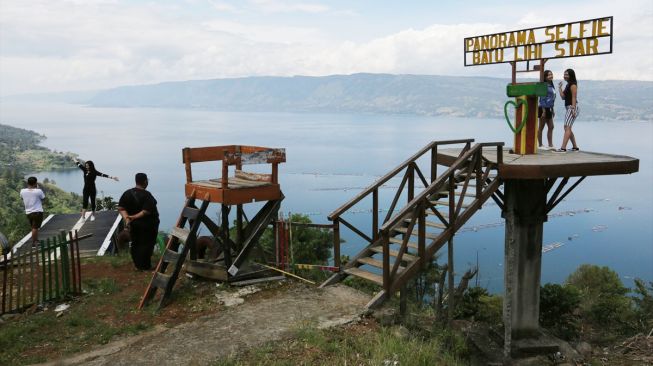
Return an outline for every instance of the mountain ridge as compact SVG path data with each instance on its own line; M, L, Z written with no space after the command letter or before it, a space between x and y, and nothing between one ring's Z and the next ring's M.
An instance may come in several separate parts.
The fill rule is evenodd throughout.
M403 74L399 75L360 73L349 75L312 76L292 76L288 77L268 76L163 82L155 84L123 86L100 91L81 102L94 107L163 108L192 108L230 111L283 112L325 112L403 114L481 118L503 118L503 105L510 99L505 94L506 86L511 80L504 78ZM653 81L625 81L615 80L597 81L580 79L579 84L579 105L581 109L581 118L588 120L652 120L653 110ZM558 95L556 102L556 113L564 113L564 104ZM79 97L74 102L80 103Z

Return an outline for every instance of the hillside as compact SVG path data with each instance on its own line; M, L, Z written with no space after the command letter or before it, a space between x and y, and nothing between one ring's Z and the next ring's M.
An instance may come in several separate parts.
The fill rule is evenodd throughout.
M25 185L25 173L30 171L72 167L71 153L54 153L38 144L46 137L35 132L0 124L0 186L0 231L8 237L10 243L14 243L29 232L29 226L24 214L24 207L19 192ZM46 195L44 206L45 213L68 213L77 212L81 207L81 199L77 195L65 192L52 183L47 181L39 183Z
M199 108L232 111L329 112L411 114L433 116L446 116L480 118L503 118L503 105L508 99L505 94L505 88L510 80L501 78L373 74L356 74L319 77L296 76L292 77L257 77L171 82L152 85L124 86L99 92L87 100L87 105L101 107ZM653 112L653 82L641 81L579 81L579 99L584 120L650 120ZM563 113L563 103L558 99L555 107L559 113Z

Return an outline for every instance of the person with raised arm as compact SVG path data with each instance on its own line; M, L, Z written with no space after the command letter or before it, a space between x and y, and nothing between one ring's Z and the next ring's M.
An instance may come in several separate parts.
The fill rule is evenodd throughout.
M107 178L119 181L118 177L108 175L97 171L92 161L83 162L75 158L74 161L78 167L82 170L84 175L83 200L83 207L81 213L81 219L85 221L85 215L89 205L90 200L91 211L90 220L95 221L96 200L97 192L95 181L98 176Z
M553 151L559 153L567 153L567 142L571 141L572 145L571 151L579 151L579 149L572 128L575 121L579 114L578 99L578 84L574 69L567 69L564 73L564 79L567 83L563 91L561 81L558 85L561 97L565 102L565 106L566 110L564 128L564 134L562 144L560 149Z

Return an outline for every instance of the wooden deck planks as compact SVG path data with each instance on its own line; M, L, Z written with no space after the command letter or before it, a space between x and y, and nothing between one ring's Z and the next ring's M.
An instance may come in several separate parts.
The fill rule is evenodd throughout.
M237 189L258 187L269 186L272 184L268 182L246 180L241 178L229 177L228 180L228 189ZM194 181L189 184L210 188L221 188L222 179L209 179L211 180Z
M503 163L499 168L499 176L504 179L539 179L563 177L623 174L629 174L637 172L639 168L639 159L627 156L584 151L562 153L558 153L548 150L539 150L537 154L529 155L510 154L508 149L503 150ZM440 149L438 153L438 160L446 165L451 165L460 154L461 149ZM497 162L497 150L490 148L483 151L483 157L493 163Z

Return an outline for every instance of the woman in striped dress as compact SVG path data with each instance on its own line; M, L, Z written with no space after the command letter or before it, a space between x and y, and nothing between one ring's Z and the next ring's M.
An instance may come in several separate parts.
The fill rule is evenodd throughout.
M564 73L564 79L567 83L564 91L562 88L562 82L560 82L558 86L561 97L565 102L565 106L566 110L564 128L564 134L562 144L560 149L555 151L563 153L567 151L566 147L568 142L571 141L572 145L571 151L579 151L572 128L575 121L579 114L578 99L577 97L578 93L578 88L576 76L573 69L567 69Z

